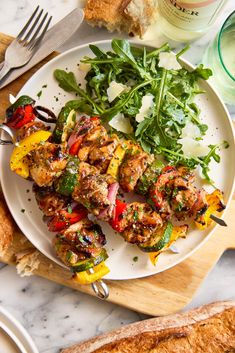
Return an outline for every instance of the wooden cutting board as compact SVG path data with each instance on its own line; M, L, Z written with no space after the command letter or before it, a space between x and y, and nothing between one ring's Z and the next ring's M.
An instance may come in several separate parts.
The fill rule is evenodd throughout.
M162 273L149 277L140 279L124 281L106 281L110 289L110 294L108 301L121 305L133 310L154 316L163 315L174 313L182 309L189 303L207 275L217 262L225 250L235 248L235 219L234 215L235 205L235 196L226 214L225 220L229 226L227 228L218 227L207 243L189 258L180 264ZM79 291L94 295L90 286L82 286L71 280L69 271L55 264L43 255L39 253L38 257L40 264L38 268L33 273L55 282L75 289ZM9 103L9 93L16 95L21 88L34 72L36 72L42 65L56 54L53 54L41 63L0 91L0 117L4 117L5 110ZM13 243L0 259L4 263L16 265L15 254L33 247L13 222L12 235L13 233ZM10 42L12 38L0 33L0 60L3 59L3 54L6 47ZM0 219L4 208L6 207L4 199L0 197Z

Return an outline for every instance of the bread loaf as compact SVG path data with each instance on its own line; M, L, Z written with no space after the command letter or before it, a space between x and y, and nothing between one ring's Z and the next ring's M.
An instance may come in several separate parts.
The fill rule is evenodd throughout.
M2 204L0 208L0 254L5 252L11 244L13 240L14 224L10 214L5 204ZM3 198L3 197L0 193L0 202Z
M122 328L103 335L74 346L63 350L62 353L230 353L235 352L235 302L221 302L203 306L185 313L151 319L132 324Z
M136 35L142 37L144 33L148 27L153 21L155 17L157 1L155 0L87 0L87 2L84 10L85 12L85 18L91 25L100 27L105 26L108 30L112 32L116 30L120 32L126 32L131 35Z

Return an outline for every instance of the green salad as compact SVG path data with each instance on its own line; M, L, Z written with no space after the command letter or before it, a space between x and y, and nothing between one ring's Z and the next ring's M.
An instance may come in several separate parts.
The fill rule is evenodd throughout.
M200 165L205 179L209 182L213 183L208 173L211 160L220 161L218 150L222 147L228 148L228 143L224 141L217 145L208 145L201 149L200 144L209 127L200 120L200 110L194 100L196 95L204 93L199 87L198 79L207 79L212 75L212 71L200 65L191 72L184 68L178 63L178 59L187 48L174 55L167 43L158 48L151 51L147 49L133 46L126 40L114 39L112 43L112 51L105 52L96 46L89 45L95 57L84 57L80 65L86 65L88 69L85 78L87 83L85 89L81 88L75 77L74 73L59 69L55 70L54 75L61 88L68 92L74 92L76 95L75 99L66 103L68 108L90 115L99 115L103 122L110 124L110 130L126 138L134 140L140 144L145 151L157 155L162 155L168 163L184 165L193 169ZM198 153L187 153L187 144L194 146Z

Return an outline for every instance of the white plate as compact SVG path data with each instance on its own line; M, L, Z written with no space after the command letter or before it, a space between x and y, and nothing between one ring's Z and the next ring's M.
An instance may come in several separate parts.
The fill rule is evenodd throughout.
M145 277L163 271L182 261L206 241L215 227L211 227L203 232L195 230L191 231L186 239L179 239L176 244L180 254L174 254L167 252L161 255L156 268L151 264L147 255L140 251L136 246L125 243L121 237L113 232L110 226L105 224L104 229L107 239L107 249L110 256L107 263L111 271L105 278L119 280ZM1 146L1 170L2 186L8 206L18 225L30 241L45 255L60 265L62 264L56 257L51 245L52 233L48 232L47 227L42 220L42 215L31 192L31 183L10 172L9 161L12 147ZM215 92L207 82L201 82L199 86L207 92L196 99L202 111L201 116L202 120L209 125L209 130L206 138L208 143L214 144L224 140L228 141L231 147L221 151L221 161L219 165L215 162L211 162L211 174L217 186L224 191L226 204L228 204L232 194L235 170L234 158L235 152L233 131L232 124L225 106ZM68 99L74 99L74 95L65 92L59 88L57 83L53 77L53 71L58 68L75 72L77 79L81 79L77 64L84 55L92 55L88 45L84 45L72 49L60 55L52 60L35 73L20 91L19 96L26 93L37 100L37 93L42 89L42 95L38 104L51 108L57 113ZM110 49L110 41L94 42L104 50ZM186 68L193 68L189 63L181 61ZM138 262L132 261L138 255ZM29 194L25 191L30 188ZM25 208L24 214L20 211ZM47 84L47 88L41 87Z
M0 306L0 348L1 353L39 353L34 343L31 338L27 332L19 322L8 312L4 308Z

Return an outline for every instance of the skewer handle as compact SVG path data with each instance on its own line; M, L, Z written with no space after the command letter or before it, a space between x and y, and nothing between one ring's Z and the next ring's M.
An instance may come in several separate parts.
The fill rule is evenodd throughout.
M109 294L109 289L107 285L102 279L91 284L92 288L96 295L96 296L102 300L106 300L108 298Z

